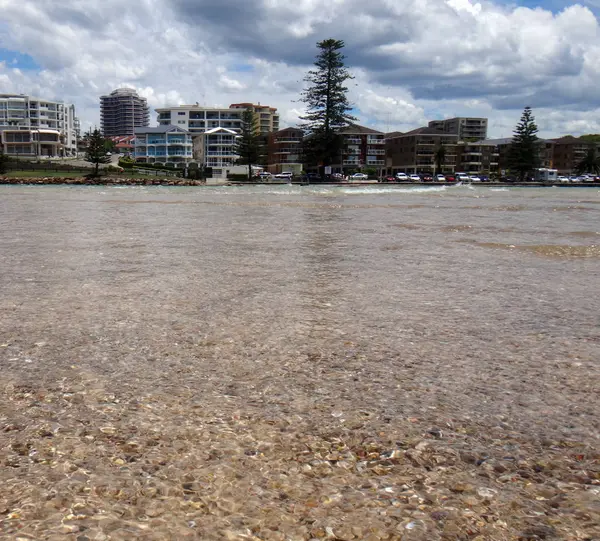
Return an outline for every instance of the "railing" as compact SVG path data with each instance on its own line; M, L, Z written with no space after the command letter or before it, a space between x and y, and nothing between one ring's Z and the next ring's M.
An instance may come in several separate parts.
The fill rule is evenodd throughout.
M385 149L378 148L376 149L372 148L368 148L367 150L367 154L376 155L381 155L385 154Z
M367 144L371 145L372 144L384 144L384 141L383 136L380 138L373 138L367 137Z
M351 137L346 137L344 140L346 144L361 144L362 142L363 141L359 138Z
M366 165L374 165L376 166L385 164L385 160L367 160Z

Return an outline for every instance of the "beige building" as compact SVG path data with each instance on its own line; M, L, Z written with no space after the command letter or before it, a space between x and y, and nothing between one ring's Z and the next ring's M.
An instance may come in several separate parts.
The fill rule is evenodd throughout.
M278 131L279 129L279 115L276 108L259 104L245 103L239 103L237 104L231 104L229 109L240 109L245 110L249 108L253 110L257 118L257 123L259 127L260 133L265 135L271 132Z
M481 140L486 139L487 135L488 118L457 117L448 119L430 121L427 127L438 129L446 133L457 135L459 140Z

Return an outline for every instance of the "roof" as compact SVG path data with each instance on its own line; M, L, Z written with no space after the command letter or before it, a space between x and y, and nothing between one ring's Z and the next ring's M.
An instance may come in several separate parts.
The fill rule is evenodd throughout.
M385 138L391 138L400 136L404 134L404 132L397 131L393 131L385 134Z
M552 142L560 144L579 143L586 143L588 142L577 137L575 137L571 135L567 135L559 138L549 140Z
M149 127L135 127L134 131L136 135L158 133L162 134L173 131L177 131L185 134L189 134L188 131L173 125L165 125L167 126Z
M483 144L498 145L502 145L509 144L512 142L512 138L500 138L496 139L486 139L479 142Z
M426 127L421 127L402 134L403 136L422 135L437 135L442 136L459 137L455 134L448 133L436 128Z
M378 134L383 135L383 132L366 127L356 124L351 123L346 127L342 128L339 133L348 135L353 134Z
M205 131L204 133L205 135L209 135L217 133L225 133L233 135L237 135L239 134L235 131L227 128L221 127L216 127L218 128L213 128Z
M285 127L287 128L283 128L277 131L271 132L272 135L276 135L290 130L297 131L304 133L304 132L301 128L297 127Z

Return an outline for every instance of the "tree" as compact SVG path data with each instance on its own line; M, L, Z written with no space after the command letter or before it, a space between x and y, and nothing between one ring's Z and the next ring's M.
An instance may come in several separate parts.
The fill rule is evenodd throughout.
M7 165L9 160L8 156L5 155L3 150L0 146L0 175L6 173L8 169Z
M435 163L436 173L441 173L444 163L445 165L446 153L446 148L442 142L436 150L434 155Z
M239 155L238 163L244 164L248 164L248 180L252 179L252 165L257 164L261 161L263 154L263 147L261 139L256 115L251 108L247 108L242 114L242 133L238 138L235 147L235 153Z
M539 140L537 136L538 129L530 107L526 106L519 122L516 126L509 151L509 164L512 172L516 173L521 183L525 180L530 172L539 167L540 163L539 150Z
M597 152L597 145L592 143L588 146L586 154L582 160L576 165L576 174L580 175L586 173L592 173L595 175L600 175L600 157Z
M88 143L85 158L86 161L95 165L94 176L98 176L100 164L108 164L111 160L110 156L107 156L107 149L106 142L100 131L96 128L93 132L89 132L86 136Z
M310 70L303 80L309 85L301 94L301 101L307 105L307 113L300 118L305 122L302 126L306 134L304 149L304 153L308 162L320 166L327 166L332 164L334 160L340 156L343 140L338 132L356 119L348 113L352 108L347 97L348 89L344 83L353 77L346 69L344 65L345 56L340 52L346 44L341 40L327 39L317 43L318 53L314 64L316 69ZM325 169L321 169L322 177Z

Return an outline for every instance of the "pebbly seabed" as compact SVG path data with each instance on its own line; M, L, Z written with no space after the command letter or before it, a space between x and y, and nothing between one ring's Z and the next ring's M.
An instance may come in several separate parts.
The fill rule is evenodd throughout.
M0 539L100 540L153 539L356 540L591 540L600 537L599 364L600 193L599 189L374 186L365 188L276 186L184 188L180 187L0 186L0 465Z

